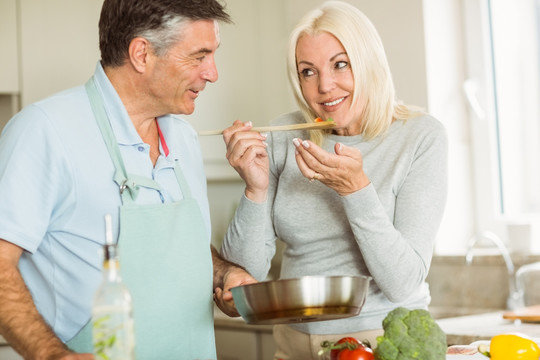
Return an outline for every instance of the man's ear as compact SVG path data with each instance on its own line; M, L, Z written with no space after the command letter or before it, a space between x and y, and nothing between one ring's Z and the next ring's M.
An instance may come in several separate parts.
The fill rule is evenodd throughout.
M131 40L128 51L129 53L129 60L132 65L136 71L142 73L145 71L147 64L150 48L149 41L141 37L137 37Z

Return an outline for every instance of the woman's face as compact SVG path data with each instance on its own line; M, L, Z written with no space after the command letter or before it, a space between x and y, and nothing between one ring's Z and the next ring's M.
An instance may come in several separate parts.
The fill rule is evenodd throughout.
M364 106L361 99L351 108L354 90L354 80L348 56L342 44L331 34L324 32L314 35L304 35L299 38L296 48L296 59L299 78L303 96L307 103L318 116L324 119L331 118L336 122L335 132L340 135L355 135L360 134L361 126L361 116Z

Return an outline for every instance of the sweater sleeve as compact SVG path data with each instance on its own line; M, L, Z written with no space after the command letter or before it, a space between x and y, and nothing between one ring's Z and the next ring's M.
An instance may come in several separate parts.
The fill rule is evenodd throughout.
M282 172L288 146L292 144L287 137L278 136L274 133L270 133L267 138L270 169L269 185L266 203L254 203L243 195L238 207L226 233L221 252L225 258L242 266L254 277L260 281L264 280L267 276L271 266L271 262L276 252L276 241L278 237L274 225L274 202L276 195L281 171ZM272 121L272 125L281 125L302 122L301 114L295 112L292 116L287 114Z
M346 213L365 262L375 282L388 299L393 302L405 301L424 282L429 270L435 239L444 210L447 190L447 141L445 129L441 125L418 140L409 169L396 194L393 223L378 198L376 186L372 184L357 192L342 198Z
M260 282L265 279L269 271L272 259L275 253L275 241L271 241L265 242L265 221L260 221L267 218L267 203L256 203L251 201L244 195L241 199L239 205L226 233L221 250L222 255L227 259L242 266L255 278Z

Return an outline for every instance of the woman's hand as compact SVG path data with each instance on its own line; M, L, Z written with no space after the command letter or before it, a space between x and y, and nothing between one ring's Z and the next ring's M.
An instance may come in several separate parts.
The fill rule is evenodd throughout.
M295 138L293 140L296 150L296 160L299 168L303 175L311 180L317 180L336 191L339 194L343 196L350 194L363 188L371 182L363 170L363 160L362 155L358 149L345 146L339 142L334 146L335 154L329 153L310 141Z
M245 195L251 200L257 202L261 202L265 201L269 182L269 164L265 141L267 136L251 130L252 126L251 122L244 123L238 120L233 123L234 124L223 132L223 138L227 148L226 156L230 164L238 173L245 182L246 186Z

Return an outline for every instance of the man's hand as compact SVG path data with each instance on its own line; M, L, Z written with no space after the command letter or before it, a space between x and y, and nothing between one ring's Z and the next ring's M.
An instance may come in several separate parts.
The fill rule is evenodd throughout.
M230 289L234 287L258 282L242 268L234 267L226 274L223 289L217 286L214 290L214 299L217 305L221 310L224 313L232 317L236 317L240 315L237 310Z
M213 246L211 246L214 269L214 300L222 312L232 317L236 317L239 316L230 289L237 286L258 282L249 273L239 266L222 258Z

